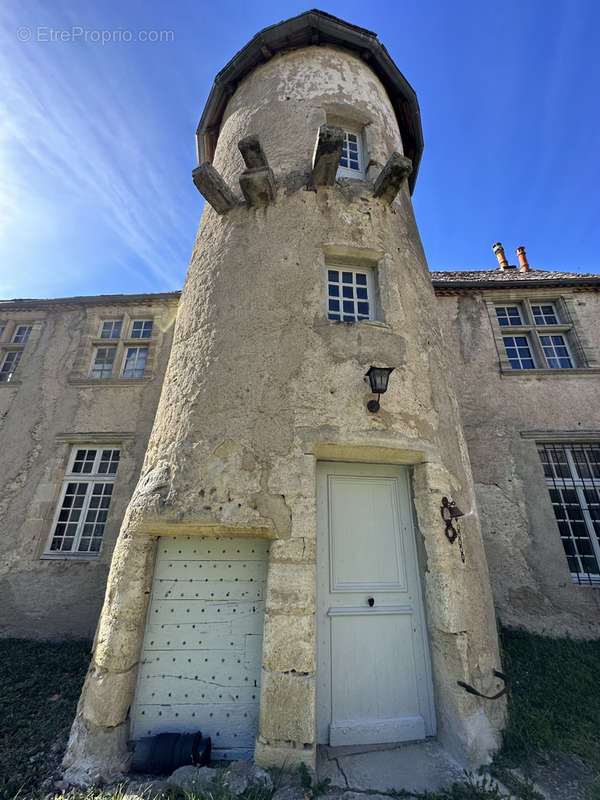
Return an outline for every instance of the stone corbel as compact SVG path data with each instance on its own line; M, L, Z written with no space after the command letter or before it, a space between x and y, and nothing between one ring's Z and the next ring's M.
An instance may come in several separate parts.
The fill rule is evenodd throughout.
M246 165L246 169L240 176L239 181L242 192L249 206L260 207L273 202L275 198L275 179L259 140L257 136L251 135L243 139L237 144Z
M218 171L207 161L196 168L192 171L192 175L194 184L198 190L203 196L220 215L226 213L234 207L236 203L235 197L226 183Z
M412 171L412 161L397 152L394 152L390 157L376 180L374 186L374 196L381 199L384 203L388 205L392 203L399 191L403 183L410 175Z
M319 129L313 162L311 183L313 187L334 185L343 147L343 129L333 125L322 124Z

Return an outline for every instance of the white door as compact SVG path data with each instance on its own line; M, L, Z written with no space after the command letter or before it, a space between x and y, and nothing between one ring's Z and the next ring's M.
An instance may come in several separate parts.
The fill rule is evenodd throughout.
M408 468L391 465L375 465L322 462L318 465L318 714L318 741L332 746L370 744L424 739L435 732L431 679L412 519Z
M201 731L212 738L213 758L252 759L257 734L267 567L269 542L263 539L239 539L180 536L168 536L159 538L155 569L134 703L131 712L131 738L136 739L162 732Z

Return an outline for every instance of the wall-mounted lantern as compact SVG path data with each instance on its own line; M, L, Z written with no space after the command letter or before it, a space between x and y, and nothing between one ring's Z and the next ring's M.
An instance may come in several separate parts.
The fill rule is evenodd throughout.
M365 376L369 379L371 391L378 396L377 400L370 400L367 404L367 408L369 412L374 413L380 409L380 405L379 401L380 395L386 392L388 385L389 377L394 368L370 366L368 371Z

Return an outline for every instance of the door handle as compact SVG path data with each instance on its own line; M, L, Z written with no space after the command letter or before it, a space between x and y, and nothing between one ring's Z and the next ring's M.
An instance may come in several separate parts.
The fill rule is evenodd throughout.
M374 598L373 597L369 597L367 601L369 607L373 607L375 602Z

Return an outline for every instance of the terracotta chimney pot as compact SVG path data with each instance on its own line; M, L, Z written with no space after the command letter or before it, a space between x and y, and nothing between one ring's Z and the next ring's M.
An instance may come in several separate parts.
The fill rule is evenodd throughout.
M518 257L519 263L519 268L521 272L526 272L530 270L530 267L528 263L524 246L516 247L516 253Z
M498 260L500 270L504 270L508 266L508 262L505 256L504 248L499 241L492 246Z

